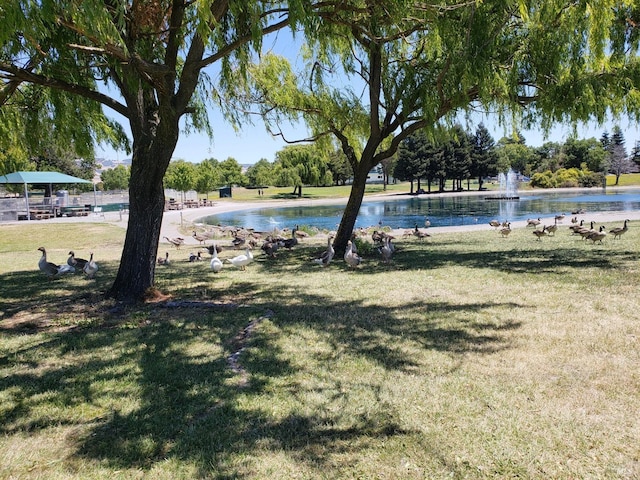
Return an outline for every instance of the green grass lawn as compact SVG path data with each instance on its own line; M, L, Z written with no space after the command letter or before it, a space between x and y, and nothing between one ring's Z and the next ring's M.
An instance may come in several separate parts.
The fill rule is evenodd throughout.
M188 252L172 252L173 265L157 269L157 287L174 301L124 307L101 298L116 272L125 231L104 223L2 225L0 253L0 478L94 479L265 478L377 478L482 478L631 479L640 477L640 356L640 313L638 306L640 227L635 221L621 240L606 239L602 245L580 240L563 225L555 236L538 240L524 227L503 239L489 227L483 232L435 234L426 241L400 239L391 265L369 255L358 269L350 270L340 258L324 269L309 260L325 247L325 239L313 238L271 260L260 253L244 273L227 265L220 274L212 274L207 262L187 263ZM65 262L69 249L85 259L92 250L101 267L94 281L78 275L48 281L37 269L39 245L46 245L50 261ZM224 250L220 257L227 258L236 253Z

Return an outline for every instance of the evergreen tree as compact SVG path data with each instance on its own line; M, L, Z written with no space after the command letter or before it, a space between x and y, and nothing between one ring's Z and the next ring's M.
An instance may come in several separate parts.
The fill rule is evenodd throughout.
M471 160L470 173L478 179L479 190L483 189L483 178L489 176L497 175L497 158L495 142L486 127L481 123L477 128L474 136L472 140Z

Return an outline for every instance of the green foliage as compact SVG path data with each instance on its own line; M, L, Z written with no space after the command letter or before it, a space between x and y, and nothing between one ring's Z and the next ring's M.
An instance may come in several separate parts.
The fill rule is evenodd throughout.
M166 188L174 189L181 192L185 192L194 189L196 184L197 174L196 166L192 163L181 160L176 160L178 161L171 162L166 172L164 183Z
M589 171L586 167L582 169L572 168L567 169L561 168L553 172L550 170L535 173L531 178L530 183L531 187L544 188L560 188L583 187L588 187L601 186L603 181L603 177L602 173Z
M106 169L101 172L101 178L104 190L123 190L128 189L130 176L130 167L122 165L118 165L112 169Z
M221 169L216 162L209 161L205 160L196 166L196 179L194 189L201 194L207 194L223 184L222 177L222 173Z
M248 168L245 174L248 186L267 186L274 185L273 174L274 165L263 158Z
M242 168L240 164L235 159L230 157L223 161L219 163L220 174L221 178L222 185L226 185L230 186L234 185L238 185L240 186L245 185L246 178L242 172Z
M300 183L297 185L322 186L332 185L332 176L329 169L327 156L314 144L304 145L286 146L276 154L275 167L284 170L295 170L290 173L277 172L281 179L299 179Z

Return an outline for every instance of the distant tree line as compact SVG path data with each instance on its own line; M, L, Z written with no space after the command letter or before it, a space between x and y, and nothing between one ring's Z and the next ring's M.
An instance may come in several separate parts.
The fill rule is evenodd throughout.
M570 138L563 143L547 142L539 147L528 147L519 132L512 137L504 137L497 142L481 123L473 134L466 132L459 124L428 138L425 132L419 131L402 142L397 155L384 161L382 167L387 183L391 177L397 180L411 182L411 192L424 191L444 191L446 185L451 185L455 191L469 190L473 179L475 187L482 189L485 179L512 169L530 178L532 186L543 188L600 186L606 173L616 175L616 185L621 174L635 172L640 169L640 142L636 144L629 156L626 152L624 134L616 126L610 136L606 131L599 140ZM222 161L211 158L196 164L181 159L170 163L164 179L164 187L183 192L192 190L205 195L221 187L234 185L255 188L271 186L286 187L345 185L352 176L352 170L341 150L336 148L327 154L315 145L297 145L286 147L278 152L273 163L263 158L243 172L240 164L233 157ZM121 165L101 172L103 190L120 190L128 188L130 168ZM57 170L72 174L78 173L60 164Z
M585 187L601 185L605 175L609 173L615 175L617 185L620 175L640 171L640 143L636 143L630 156L626 153L624 136L620 128L615 126L611 137L606 131L599 140L593 138L584 140L569 138L565 143L547 142L539 147L530 147L525 144L525 140L518 132L512 137L504 137L496 143L484 125L480 124L473 135L468 133L459 125L434 134L429 138L424 132L416 132L401 143L393 172L395 179L411 182L411 191L443 191L448 181L452 181L452 189L456 191L468 190L472 179L476 179L479 190L483 188L484 179L512 169L530 178L532 186L545 188L568 187Z

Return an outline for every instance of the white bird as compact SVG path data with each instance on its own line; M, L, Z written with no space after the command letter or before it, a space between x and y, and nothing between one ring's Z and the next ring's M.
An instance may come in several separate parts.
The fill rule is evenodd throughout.
M210 264L210 268L214 271L212 272L216 273L220 272L223 267L223 262L218 258L216 248L214 242L213 249L212 258Z
M353 252L353 246L351 241L348 241L347 245L347 249L344 255L344 260L350 267L354 267L358 266L361 262L361 257L357 253Z
M232 264L236 267L242 269L240 270L245 270L245 267L253 261L253 256L250 250L250 247L246 247L245 254L242 254L227 260L228 262Z
M98 270L99 269L98 265L93 259L93 252L91 252L89 261L84 265L83 271L87 276L89 278L93 278L95 274Z
M329 235L327 242L327 248L318 258L314 259L314 262L319 264L323 267L328 266L332 260L335 254L335 251L331 242L334 237L333 235Z

